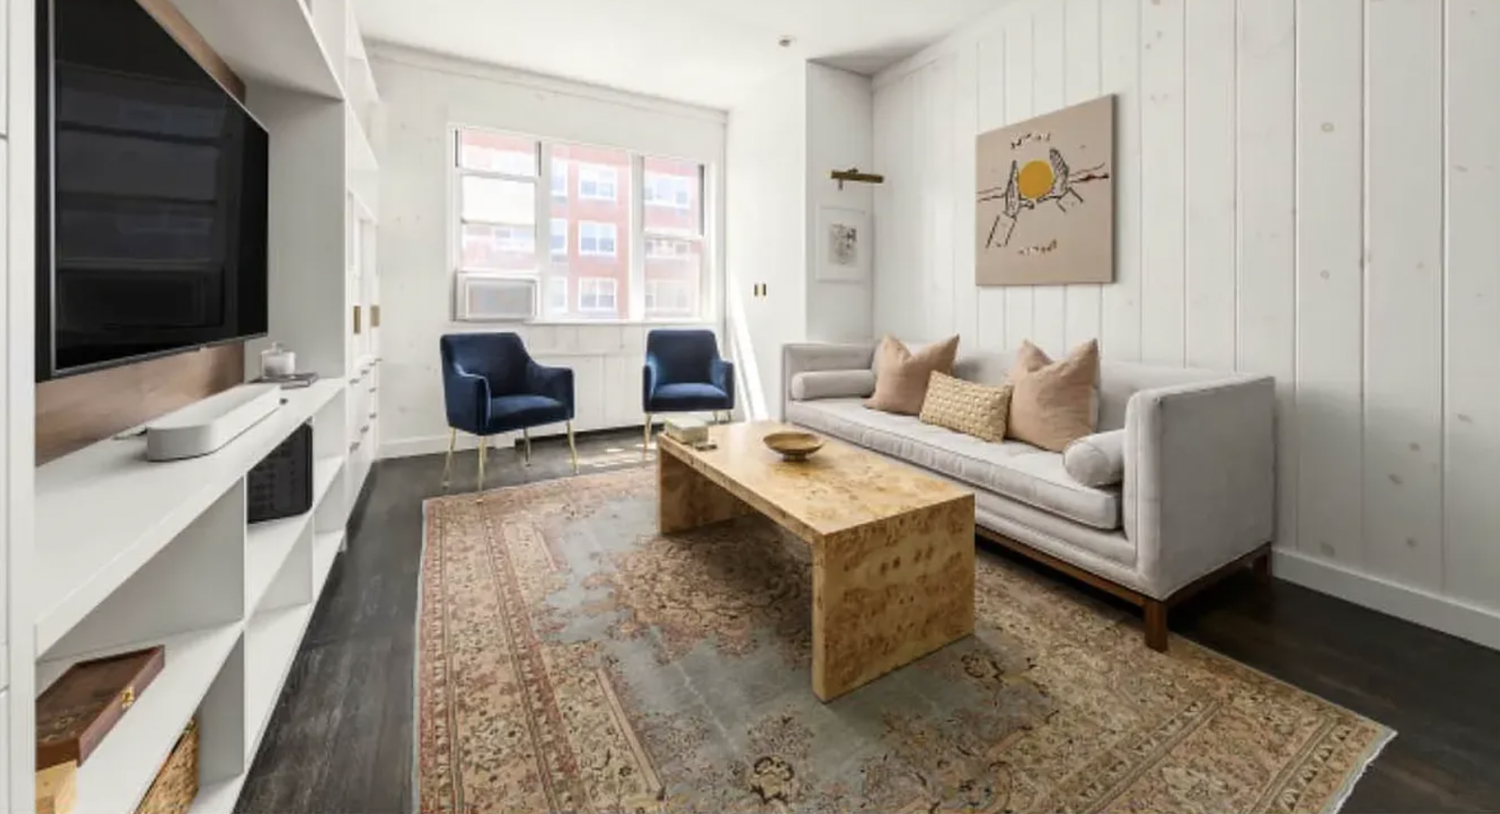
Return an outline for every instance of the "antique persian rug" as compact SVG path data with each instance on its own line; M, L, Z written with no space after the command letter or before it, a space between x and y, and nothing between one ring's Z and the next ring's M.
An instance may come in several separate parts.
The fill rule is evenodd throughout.
M419 637L417 794L420 812L1097 811L1123 812L1334 811L1393 731L1176 637L1167 655L1145 649L1136 618L981 549L978 557L976 634L824 706L810 687L810 556L804 545L761 518L745 518L683 535L655 534L655 471L635 469L492 491L479 503L469 494L426 503Z

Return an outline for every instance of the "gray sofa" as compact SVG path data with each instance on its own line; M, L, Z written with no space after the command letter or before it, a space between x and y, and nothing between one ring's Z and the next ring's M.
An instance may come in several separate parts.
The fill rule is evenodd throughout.
M1269 543L1275 531L1275 397L1271 377L1104 362L1100 370L1098 431L1124 429L1124 478L1118 487L1095 488L1078 483L1063 468L1063 456L1015 440L991 443L902 416L867 409L862 403L872 385L873 344L797 344L784 347L783 420L881 453L975 490L977 528L981 535L1069 573L1144 607L1147 644L1165 650L1169 605L1234 568L1252 564L1262 577L1269 577ZM961 355L953 373L961 378L984 383L1002 383L1011 364L1009 354L968 352Z

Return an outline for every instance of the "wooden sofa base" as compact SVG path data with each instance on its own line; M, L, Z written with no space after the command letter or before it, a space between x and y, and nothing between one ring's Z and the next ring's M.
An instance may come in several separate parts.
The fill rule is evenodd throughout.
M1168 613L1170 609L1242 568L1252 567L1258 581L1268 585L1271 575L1271 545L1268 543L1179 589L1166 599L1157 599L1111 581L1044 552L980 526L976 526L976 535L1122 599L1143 609L1145 638L1146 645L1155 651L1166 652L1168 644Z

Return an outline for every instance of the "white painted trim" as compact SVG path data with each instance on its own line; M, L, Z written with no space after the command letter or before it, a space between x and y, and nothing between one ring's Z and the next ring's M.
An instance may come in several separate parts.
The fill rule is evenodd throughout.
M726 124L728 119L727 111L669 100L659 97L636 93L464 58L382 41L367 41L367 50L371 57L416 68L466 77L509 83L547 92L635 108L649 112Z
M1298 552L1277 549L1274 553L1274 573L1278 578L1384 613L1422 625L1495 649L1500 649L1500 610L1486 608L1364 573Z

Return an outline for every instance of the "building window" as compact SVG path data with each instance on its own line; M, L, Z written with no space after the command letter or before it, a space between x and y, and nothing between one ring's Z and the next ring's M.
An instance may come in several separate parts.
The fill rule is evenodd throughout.
M580 164L578 169L579 173L579 190L578 197L582 200L607 201L617 201L617 184L618 174L615 168L596 164Z
M646 257L656 259L664 259L685 258L691 254L691 244L686 241L668 238L647 238L646 247Z
M617 226L613 223L582 221L578 224L579 238L579 255L591 257L614 257L617 253Z
M568 278L560 275L551 275L546 279L544 313L549 316L557 316L566 314L568 310Z
M643 201L647 206L666 207L677 209L689 209L692 200L691 187L694 179L680 175L646 172L643 181Z
M645 286L645 310L649 316L662 316L688 314L696 310L695 295L692 284L689 280L669 279L647 279Z
M613 312L617 310L617 280L610 278L579 278L578 283L578 308L580 312Z
M689 321L711 316L702 310L712 301L714 263L705 225L709 207L705 165L696 161L649 156L617 148L579 144L458 126L452 132L450 227L452 270L531 279L537 281L539 320L652 320ZM586 289L578 282L585 278L593 280Z

